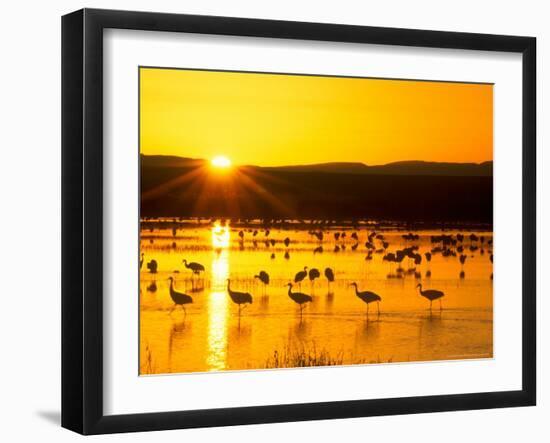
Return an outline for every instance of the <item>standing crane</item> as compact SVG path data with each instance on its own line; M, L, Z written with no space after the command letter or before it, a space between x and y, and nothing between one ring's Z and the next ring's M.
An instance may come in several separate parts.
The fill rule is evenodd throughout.
M320 271L316 268L311 268L309 271L309 279L311 283L311 284L313 288L314 282L314 280L320 277Z
M242 305L251 304L253 303L252 294L248 293L233 291L230 286L230 279L227 279L227 290L230 297L233 302L238 305L238 315L240 318L242 310Z
M185 266L187 269L191 269L192 273L198 275L200 275L200 273L205 271L205 268L201 263L191 262L189 264L185 258L182 262Z
M262 270L262 271L259 272L259 274L254 276L255 279L259 279L264 285L264 294L266 289L266 288L270 281L270 278L268 273Z
M432 309L432 304L434 300L439 300L440 306L440 310L442 310L441 298L445 296L444 292L438 290L432 289L422 290L422 284L419 283L415 288L419 288L420 295L424 297L430 301L430 312Z
M324 269L324 274L327 280L327 288L330 289L330 285L335 279L334 271L329 267L328 267Z
M147 267L150 273L156 274L157 273L158 265L157 261L154 259L151 260L151 261L147 263Z
M182 307L186 316L186 310L185 305L193 303L192 297L186 294L178 292L174 289L174 278L172 277L167 278L170 282L170 286L169 290L171 299L174 303L174 306L170 312L170 315L178 305Z
M304 271L298 271L300 272L296 273L294 280L294 283L298 283L300 286L301 288L301 282L305 279L308 274L307 273L307 266L305 266L303 270Z
M368 317L369 309L369 304L373 302L377 302L378 314L380 314L379 303L382 299L379 295L373 292L369 291L359 291L358 288L357 283L354 282L349 285L355 287L355 290L356 296L366 303L367 307L367 315Z
M288 295L293 301L299 305L300 311L300 318L302 318L303 307L304 308L306 304L307 303L312 302L312 297L309 295L304 293L298 292L292 292L293 283L288 283L287 285L289 289L288 290Z

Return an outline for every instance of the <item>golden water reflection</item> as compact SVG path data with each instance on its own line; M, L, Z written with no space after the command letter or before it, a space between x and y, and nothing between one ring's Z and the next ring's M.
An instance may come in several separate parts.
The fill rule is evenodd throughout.
M222 248L222 250L213 252L211 266L212 271L210 285L211 289L208 299L208 351L207 364L210 371L226 369L227 335L228 299L226 291L226 282L230 275L229 260L229 252L228 248L230 240L229 227L223 227L218 224L212 228L212 243L214 248Z
M142 230L141 249L145 256L140 278L140 374L153 374L272 368L276 352L280 359L286 356L292 360L313 355L318 361L345 364L384 362L421 361L492 357L493 343L492 232L475 232L485 237L485 243L472 250L470 240L463 242L467 261L462 267L457 257L434 253L429 263L425 259L416 267L420 276L406 272L403 278L389 278L396 266L383 260L383 254L374 253L368 260L365 244L372 229L357 229L357 239L351 237L350 228L346 238L336 241L332 231L326 229L322 252L314 252L321 243L305 229L271 229L269 233L261 227L236 227L205 220L182 226L174 233L171 228ZM318 268L322 275L312 283L306 277L300 290L313 296L313 301L307 307L301 320L297 305L288 297L286 284L305 266ZM366 316L366 307L349 286L355 281L361 290L369 290L381 295L380 315ZM428 301L420 296L416 287L420 281L425 287L444 291L443 312L437 308L431 315ZM237 307L227 295L227 278L231 278L235 290L252 294L253 300L239 319ZM174 305L170 297L168 279L174 277L175 290L192 296L193 303L170 313ZM387 229L383 233L391 251L412 245L402 237L403 231ZM429 236L441 234L438 230L417 231L420 237L415 243L421 256L434 248ZM182 258L204 265L205 271L198 275L182 265ZM330 285L324 275L325 267L333 268L336 279ZM268 285L253 277L263 270L269 274L270 280ZM150 273L145 264L154 258L158 263L158 273ZM402 265L406 270L414 264L404 260Z

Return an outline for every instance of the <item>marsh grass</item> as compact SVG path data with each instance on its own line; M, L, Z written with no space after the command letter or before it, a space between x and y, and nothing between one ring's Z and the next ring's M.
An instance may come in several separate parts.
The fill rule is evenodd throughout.
M331 354L326 348L318 349L314 341L309 345L303 341L296 345L288 342L281 350L274 350L272 355L266 361L264 366L266 369L287 368L337 366L355 364L370 364L391 363L394 357L387 359L381 359L379 355L376 359L368 359L353 355L347 360L342 349L335 354Z
M151 351L148 344L147 346L146 344L145 355L145 360L140 366L140 375L155 374L156 372L155 365L153 360L153 356Z

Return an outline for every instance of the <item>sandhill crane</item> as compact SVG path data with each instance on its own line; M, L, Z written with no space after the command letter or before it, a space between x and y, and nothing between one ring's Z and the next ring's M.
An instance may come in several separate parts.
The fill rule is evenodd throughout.
M139 267L141 271L142 267L144 260L144 253L142 252L140 256Z
M266 287L269 283L270 282L270 278L268 273L262 270L258 274L254 276L255 279L259 279L264 285L264 292L265 294Z
M445 295L444 292L437 290L432 289L422 290L422 284L419 283L415 288L419 288L420 295L424 297L430 301L430 312L432 309L432 302L435 300L439 300L440 306L440 310L442 310L441 299Z
M200 275L200 273L205 271L205 268L201 263L191 262L189 264L185 258L182 262L184 264L187 269L191 269L193 274Z
M186 316L186 310L185 305L193 303L192 297L186 294L178 292L174 289L174 278L172 277L167 278L170 282L170 289L169 287L170 296L174 303L174 306L170 312L170 315L179 304L182 307Z
M288 295L293 301L299 305L300 311L300 317L302 317L302 313L303 309L304 308L306 303L311 302L312 302L312 297L309 295L304 293L298 292L292 292L293 283L289 283L287 284L288 288Z
M311 284L313 288L314 282L314 280L320 277L320 271L316 268L311 268L309 271L309 279L311 283Z
M326 267L324 271L324 274L327 280L327 287L330 288L330 283L334 282L335 279L334 272L330 267Z
M286 251L284 255L284 258L288 260L289 258L290 260L290 255L288 251Z
M253 303L252 294L248 293L239 292L231 290L230 283L230 279L227 279L227 290L230 297L233 302L238 305L238 312L239 318L241 315L242 305L251 304Z
M157 291L157 287L156 282L154 279L147 287L147 291L152 292L154 292L153 293Z
M157 273L158 265L157 261L154 259L147 263L147 267L149 271L149 272L154 274Z
M301 288L301 282L306 278L307 274L307 266L305 266L303 270L304 271L298 271L300 272L296 273L294 280L294 283L298 283L300 286Z
M276 258L276 257L275 253L272 253L270 257L272 260Z
M355 290L356 296L366 303L367 307L367 316L369 312L369 304L373 302L377 302L378 314L380 313L379 306L379 302L381 301L381 297L377 294L373 292L369 291L358 291L358 288L357 283L354 282L349 285L355 287Z
M290 243L290 240L287 236L284 240L284 243L286 247L288 247Z

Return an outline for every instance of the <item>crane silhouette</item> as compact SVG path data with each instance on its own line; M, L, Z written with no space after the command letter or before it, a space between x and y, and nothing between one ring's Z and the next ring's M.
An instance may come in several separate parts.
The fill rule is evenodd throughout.
M325 268L324 274L327 280L327 288L330 288L330 283L334 282L335 279L334 272L330 267L326 267L328 268Z
M301 282L305 279L308 274L307 273L307 266L305 266L303 270L304 271L298 271L300 272L296 273L294 280L294 283L298 283L300 286L301 288Z
M186 259L183 259L182 263L184 264L187 269L191 269L193 274L200 275L200 273L205 271L205 267L201 264L200 263L192 262L188 263Z
M186 316L186 310L185 305L193 303L192 297L186 294L178 292L174 289L174 278L172 277L167 278L170 282L170 286L169 290L171 299L174 303L174 306L170 312L170 315L178 305L182 307Z
M309 295L304 293L298 292L292 292L293 283L289 283L287 284L288 288L288 295L293 301L299 305L300 311L300 317L302 317L303 308L305 307L306 303L312 302L312 297Z
M441 298L445 296L444 292L438 290L432 289L422 290L422 284L419 283L415 288L419 288L420 295L424 297L430 301L430 312L432 309L432 304L434 300L439 300L440 306L440 310L442 310Z
M264 294L266 289L266 288L270 281L270 278L268 273L262 270L262 271L259 272L259 274L254 276L255 280L256 278L259 279L264 285Z
M320 277L320 271L316 268L311 268L309 271L309 279L311 283L311 284L313 288L314 282L314 280Z
M150 273L156 274L157 273L158 265L157 261L154 259L147 263L147 267Z
M355 287L355 292L357 297L361 299L367 306L367 316L369 312L369 304L373 302L377 302L378 314L380 314L379 303L382 299L379 295L373 292L369 291L359 291L358 288L357 283L354 282L349 285Z
M227 279L227 290L230 297L233 302L238 305L238 315L240 318L242 310L242 306L248 304L252 304L253 302L252 295L249 293L239 292L231 290L230 283L230 279Z
M142 267L142 266L144 262L144 253L142 252L140 256L139 267L141 271Z

